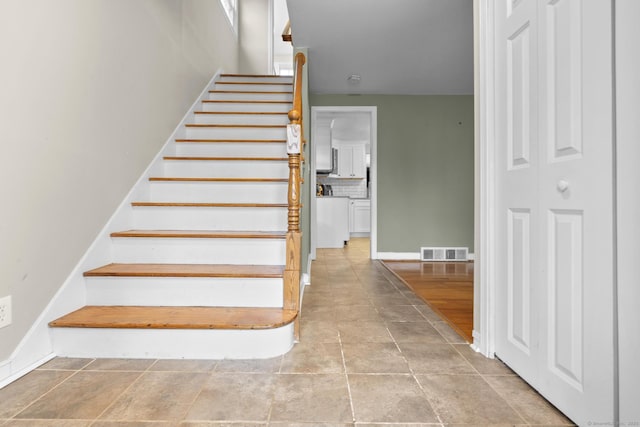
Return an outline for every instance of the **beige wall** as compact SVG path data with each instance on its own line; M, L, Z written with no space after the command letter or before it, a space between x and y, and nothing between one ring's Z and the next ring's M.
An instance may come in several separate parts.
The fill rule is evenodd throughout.
M239 0L239 41L240 45L239 62L239 72L246 74L271 74L271 66L268 62L268 50L270 34L268 21L269 13L267 0Z
M0 4L0 83L0 136L2 143L0 162L0 240L0 296L13 295L13 324L0 330L0 362L9 356L69 274L118 205L157 152L210 78L219 68L235 73L238 60L236 39L217 0L3 0Z

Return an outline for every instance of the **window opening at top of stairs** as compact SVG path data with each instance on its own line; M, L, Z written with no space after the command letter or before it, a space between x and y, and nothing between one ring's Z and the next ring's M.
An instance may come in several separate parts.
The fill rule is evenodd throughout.
M237 33L237 0L220 0L222 6L225 11L227 17L235 33Z

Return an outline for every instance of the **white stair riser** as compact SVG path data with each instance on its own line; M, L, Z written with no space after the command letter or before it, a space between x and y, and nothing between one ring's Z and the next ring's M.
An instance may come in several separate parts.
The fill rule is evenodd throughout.
M228 92L210 92L208 98L211 100L234 100L245 101L243 100L252 101L283 101L292 102L293 97L292 93L282 92L284 93L260 93L238 92L229 92L229 89L224 89Z
M287 203L288 183L213 183L201 182L193 183L171 182L151 182L150 189L150 199L156 202L199 202L204 203L214 201L224 203Z
M282 127L274 128L221 128L199 127L187 127L185 133L187 139L269 139L286 139L286 128Z
M152 277L120 277L116 278L102 277L90 277L86 279L87 287L87 305L150 306L195 306L256 307L282 307L283 299L282 279L274 278L216 278Z
M288 161L250 161L230 160L212 161L178 160L166 160L164 163L164 177L222 177L271 178L287 178L289 172Z
M272 231L286 230L287 226L287 208L267 208L205 207L133 207L133 229L155 229L186 230L201 229L251 231L255 230Z
M221 76L216 80L224 82L244 82L269 83L293 83L293 78L290 76L264 76L258 77L250 76L252 77L240 76Z
M52 328L53 352L59 357L104 358L190 359L257 359L274 357L286 353L294 344L293 323L280 328L264 330L204 330L150 329L128 329Z
M214 86L214 90L230 91L267 92L291 92L293 89L293 85L287 84L269 83L271 84L237 84L246 82L246 80L239 81L233 82L235 84L216 83ZM265 82L258 82L261 83L267 83Z
M203 111L231 111L240 112L244 111L263 112L289 112L292 108L292 103L241 103L219 102L212 103L203 101L201 109Z
M194 114L194 123L199 124L244 124L249 125L254 124L277 125L285 125L290 122L287 114Z
M258 157L287 157L286 143L229 143L185 142L176 144L176 156L202 156L217 157L250 155Z
M112 251L113 262L120 263L142 263L229 264L240 265L244 264L257 265L281 265L285 259L285 239L226 239L190 238L113 238Z

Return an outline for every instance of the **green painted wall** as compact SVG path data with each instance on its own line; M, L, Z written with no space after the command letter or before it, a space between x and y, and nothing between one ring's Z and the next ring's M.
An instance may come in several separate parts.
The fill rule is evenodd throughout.
M473 96L341 95L327 95L311 94L311 106L377 106L378 130L377 150L378 158L378 252L419 252L420 246L464 246L473 252L474 226L474 155Z

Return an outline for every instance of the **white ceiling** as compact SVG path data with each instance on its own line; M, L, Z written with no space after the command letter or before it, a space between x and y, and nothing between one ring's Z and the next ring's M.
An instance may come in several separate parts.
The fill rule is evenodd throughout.
M296 47L307 47L309 59L309 83L311 93L392 94L473 94L473 0L287 0L292 29L293 42ZM346 80L353 73L361 76L360 82L353 83Z

